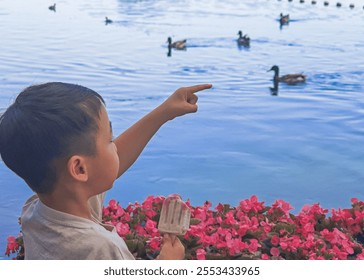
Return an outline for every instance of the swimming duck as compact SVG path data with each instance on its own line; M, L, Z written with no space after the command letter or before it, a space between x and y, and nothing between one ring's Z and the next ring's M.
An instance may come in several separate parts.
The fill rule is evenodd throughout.
M239 37L237 40L238 45L248 47L250 44L250 39L246 33L243 37L243 34L241 30L240 29L238 33Z
M56 2L55 4L48 7L50 9L48 10L56 11Z
M187 42L186 38L185 40L176 41L172 43L172 41L171 37L168 37L167 41L168 43L168 48L172 48L181 50L186 49L186 40Z
M105 17L105 22L106 26L107 24L111 24L113 21L107 17Z
M288 74L280 77L279 74L279 67L276 65L274 65L269 71L274 71L274 76L273 81L276 82L282 82L287 84L292 85L299 83L304 83L306 80L306 75L300 74Z
M285 15L284 16L281 12L280 15L280 23L281 25L285 25L289 23L290 17L289 19L289 14Z
M316 0L312 0L311 4L312 3L314 5L318 2Z
M328 0L327 2L326 0L324 3L324 6L328 6L329 4Z
M352 10L355 6L354 4L350 4L349 6Z
M342 5L339 1L336 5L337 7L341 7Z

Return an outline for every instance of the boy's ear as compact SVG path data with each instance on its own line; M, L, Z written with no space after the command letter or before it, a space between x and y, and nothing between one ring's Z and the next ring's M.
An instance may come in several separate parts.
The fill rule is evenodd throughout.
M67 169L69 174L76 180L82 182L86 182L88 179L88 171L86 163L86 159L82 156L74 155L68 160L67 165Z

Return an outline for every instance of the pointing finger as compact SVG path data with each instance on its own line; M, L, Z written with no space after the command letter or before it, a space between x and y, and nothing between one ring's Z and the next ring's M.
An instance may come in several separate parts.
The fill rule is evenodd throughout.
M212 86L212 84L201 84L192 86L185 88L191 93L195 93L203 90L210 89Z

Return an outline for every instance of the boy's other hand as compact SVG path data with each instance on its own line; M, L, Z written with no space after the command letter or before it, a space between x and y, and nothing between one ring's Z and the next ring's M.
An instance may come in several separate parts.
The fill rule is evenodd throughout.
M176 117L181 116L188 113L193 113L197 111L197 102L198 98L195 93L206 89L210 89L212 86L211 84L202 84L188 87L182 87L176 90L161 106L164 107L166 114L167 112L168 119L172 120Z
M164 234L163 238L161 251L158 257L158 259L163 260L183 260L185 256L185 249L179 238L172 234Z

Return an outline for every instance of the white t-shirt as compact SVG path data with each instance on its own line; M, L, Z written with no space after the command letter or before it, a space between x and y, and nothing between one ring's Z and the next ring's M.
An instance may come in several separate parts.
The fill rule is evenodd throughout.
M22 210L21 221L25 251L25 259L42 260L52 259L57 260L129 260L134 258L128 249L123 239L117 233L115 227L101 223L101 219L104 194L100 194L90 199L89 203L93 221L52 209L43 204L36 195L27 200Z

